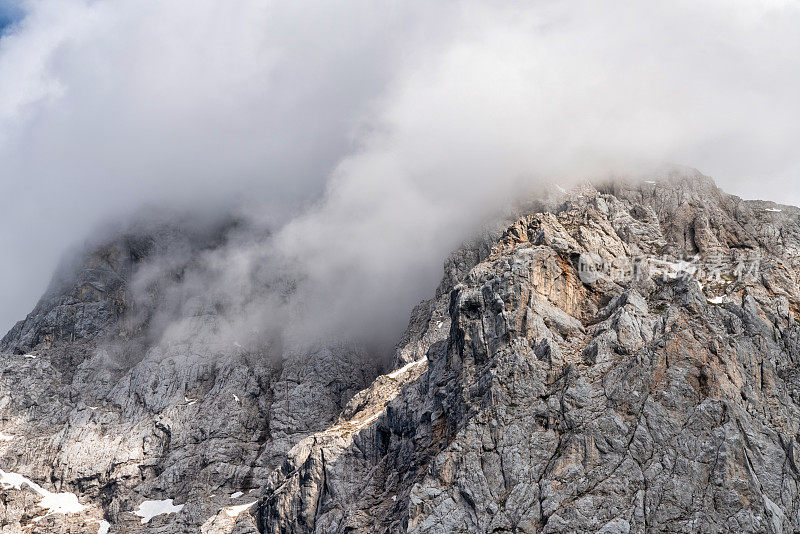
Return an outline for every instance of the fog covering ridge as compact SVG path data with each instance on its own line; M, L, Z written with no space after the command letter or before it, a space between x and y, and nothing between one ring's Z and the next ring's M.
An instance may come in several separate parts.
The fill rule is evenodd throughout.
M800 8L797 2L536 2L523 7L507 2L408 3L388 9L366 2L347 2L330 8L302 2L220 4L211 0L170 2L22 2L23 18L0 39L0 156L4 166L0 192L0 247L13 259L0 262L0 320L4 330L28 311L65 247L110 221L141 217L141 206L150 205L167 220L175 213L191 212L190 222L235 218L223 241L195 256L184 250L170 250L141 271L131 287L139 299L157 281L163 291L157 321L162 336L187 336L185 321L210 305L221 305L219 339L240 343L266 334L301 344L315 337L357 337L386 344L397 338L412 305L429 295L440 279L442 259L465 238L544 184L565 186L608 174L644 175L668 161L699 167L730 192L797 203L800 71ZM172 276L186 266L178 284Z

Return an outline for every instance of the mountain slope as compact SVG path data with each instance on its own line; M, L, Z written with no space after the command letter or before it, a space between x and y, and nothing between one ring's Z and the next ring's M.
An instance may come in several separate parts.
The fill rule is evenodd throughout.
M203 236L171 227L157 227L133 234L123 234L92 248L62 269L34 311L3 338L0 365L0 412L4 439L0 443L0 466L12 482L22 475L32 483L3 484L3 522L11 531L48 532L69 528L71 532L97 532L105 520L114 531L194 532L208 522L208 532L227 532L233 519L256 500L253 493L296 441L331 424L349 398L377 375L377 363L366 358L362 347L340 341L277 354L268 345L239 345L218 334L224 319L212 309L201 308L181 320L181 336L161 340L157 323L165 285L173 283L202 252L220 245L222 228ZM50 492L76 496L84 508L69 514L51 513L33 487L36 482ZM167 273L143 294L134 287L146 268L168 263ZM157 515L143 524L136 511L170 499L174 513Z
M182 308L180 337L165 336L159 307L168 288L207 250L216 250L225 239L225 227L199 233L171 227L118 236L88 252L59 276L35 310L2 340L0 364L0 478L4 532L122 532L556 532L790 532L799 528L800 373L796 370L800 335L800 209L729 197L697 171L680 170L638 181L588 184L529 207L521 217L464 245L445 261L445 275L434 297L416 307L395 352L394 370L379 376L380 364L359 345L337 339L296 350L262 343L242 346L225 335L224 313L200 301ZM166 265L154 279L146 269Z
M488 258L476 265L449 296L450 332L435 341L380 411L370 406L348 410L336 426L301 441L262 491L258 521L264 532L715 532L788 532L799 528L798 459L800 412L798 361L798 210L728 197L698 173L688 173L637 184L621 182L578 190L557 212L527 215L508 228Z

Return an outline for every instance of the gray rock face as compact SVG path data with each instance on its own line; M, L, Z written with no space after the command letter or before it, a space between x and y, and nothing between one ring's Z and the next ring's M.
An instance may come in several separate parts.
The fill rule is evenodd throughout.
M258 526L265 532L660 532L792 532L800 528L797 461L800 438L797 281L800 210L728 197L698 173L682 173L649 182L586 186L569 196L557 212L527 215L509 227L488 256L475 264L448 296L449 332L427 342L425 357L396 375L380 378L365 395L374 400L347 409L335 426L300 441L263 489L258 509Z
M181 321L184 335L165 343L152 339L153 307L131 297L130 281L161 252L179 243L188 263L209 240L157 235L132 244L120 239L88 256L47 293L35 310L3 339L0 363L0 498L2 532L155 532L249 533L442 532L792 532L800 530L800 370L800 289L800 209L726 196L698 172L681 170L642 181L584 185L552 202L531 205L517 219L466 244L446 260L444 278L432 299L417 306L396 350L394 370L384 375L361 347L341 340L266 357L269 347L242 347L217 334L222 317L202 306ZM183 262L171 266L179 277Z
M81 266L64 265L59 272L45 295L25 320L19 322L0 341L0 352L22 354L40 345L52 346L54 342L87 339L114 327L126 309L125 282L131 275L136 263L147 255L153 244L149 239L124 238L120 241L110 243L90 253Z
M170 229L135 238L123 236L86 254L78 264L65 267L32 313L3 338L0 360L0 504L3 508L0 532L98 532L107 521L110 532L231 532L236 527L240 533L256 529L247 510L256 500L254 492L281 462L289 448L309 434L332 425L350 398L370 383L378 373L377 364L352 343L336 342L310 347L303 351L267 352L271 347L241 346L216 335L222 317L204 310L181 321L182 335L163 342L153 338L154 301L134 298L132 282L141 270L164 256L183 259L171 267L176 274L206 247L213 246L215 236L204 239ZM61 499L77 499L80 509L48 508L48 494L63 494ZM160 513L148 519L135 513L149 502Z

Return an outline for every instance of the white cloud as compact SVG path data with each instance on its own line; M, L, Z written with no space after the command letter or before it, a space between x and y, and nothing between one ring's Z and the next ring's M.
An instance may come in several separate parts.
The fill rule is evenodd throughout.
M152 202L198 207L236 201L245 191L247 200L286 224L269 245L304 276L309 308L325 301L329 318L364 323L373 329L401 318L415 301L427 295L439 276L442 256L487 214L507 202L530 180L558 177L560 181L608 170L666 161L696 166L734 192L799 203L800 142L800 5L796 2L622 2L600 1L512 3L503 2L409 3L390 9L371 2L318 3L192 0L174 2L37 0L22 4L29 14L16 31L0 40L0 224L0 247L16 260L0 264L0 325L25 312L68 241L81 237L96 220ZM266 251L250 249L245 262L261 261ZM220 282L234 275L221 269Z

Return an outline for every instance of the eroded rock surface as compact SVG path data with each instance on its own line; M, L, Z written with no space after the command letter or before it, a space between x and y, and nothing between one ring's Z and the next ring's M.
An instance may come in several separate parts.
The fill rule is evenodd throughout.
M353 395L368 385L378 373L377 363L364 355L362 347L342 341L313 345L301 351L239 343L219 333L225 317L199 303L194 313L180 319L180 334L158 338L159 284L146 286L145 298L134 298L134 282L165 257L173 261L166 273L176 277L206 248L215 246L218 237L190 235L171 228L141 236L124 235L93 249L72 265L66 264L33 312L3 338L0 364L0 468L12 477L2 482L0 532L133 532L182 532L229 533L240 518L239 533L256 530L248 510L257 499L256 492L292 446L307 435L330 426ZM80 503L81 510L48 509L32 484ZM136 514L145 506L160 512L150 517ZM22 476L31 483L10 484Z
M179 245L187 262L215 240L196 236L116 240L94 251L47 293L35 310L3 339L0 363L0 448L2 532L186 532L221 533L470 532L794 532L799 530L800 358L800 209L728 196L698 172L680 170L642 180L585 185L528 208L518 218L467 243L446 260L443 281L432 298L416 307L396 350L393 371L382 371L362 347L340 340L294 350L240 345L225 335L218 311L200 303L180 321L181 336L157 338L158 316L150 301L131 299L131 282L160 252ZM45 495L74 496L81 509L48 507ZM176 262L169 271L180 277L185 264ZM159 280L144 287L159 296Z
M641 182L579 187L555 212L530 214L510 226L487 257L478 262L448 296L449 332L425 341L427 352L389 393L343 415L347 420L301 441L263 489L257 519L263 532L433 532L794 532L800 525L797 463L800 444L798 287L800 210L726 196L698 172L680 172Z

